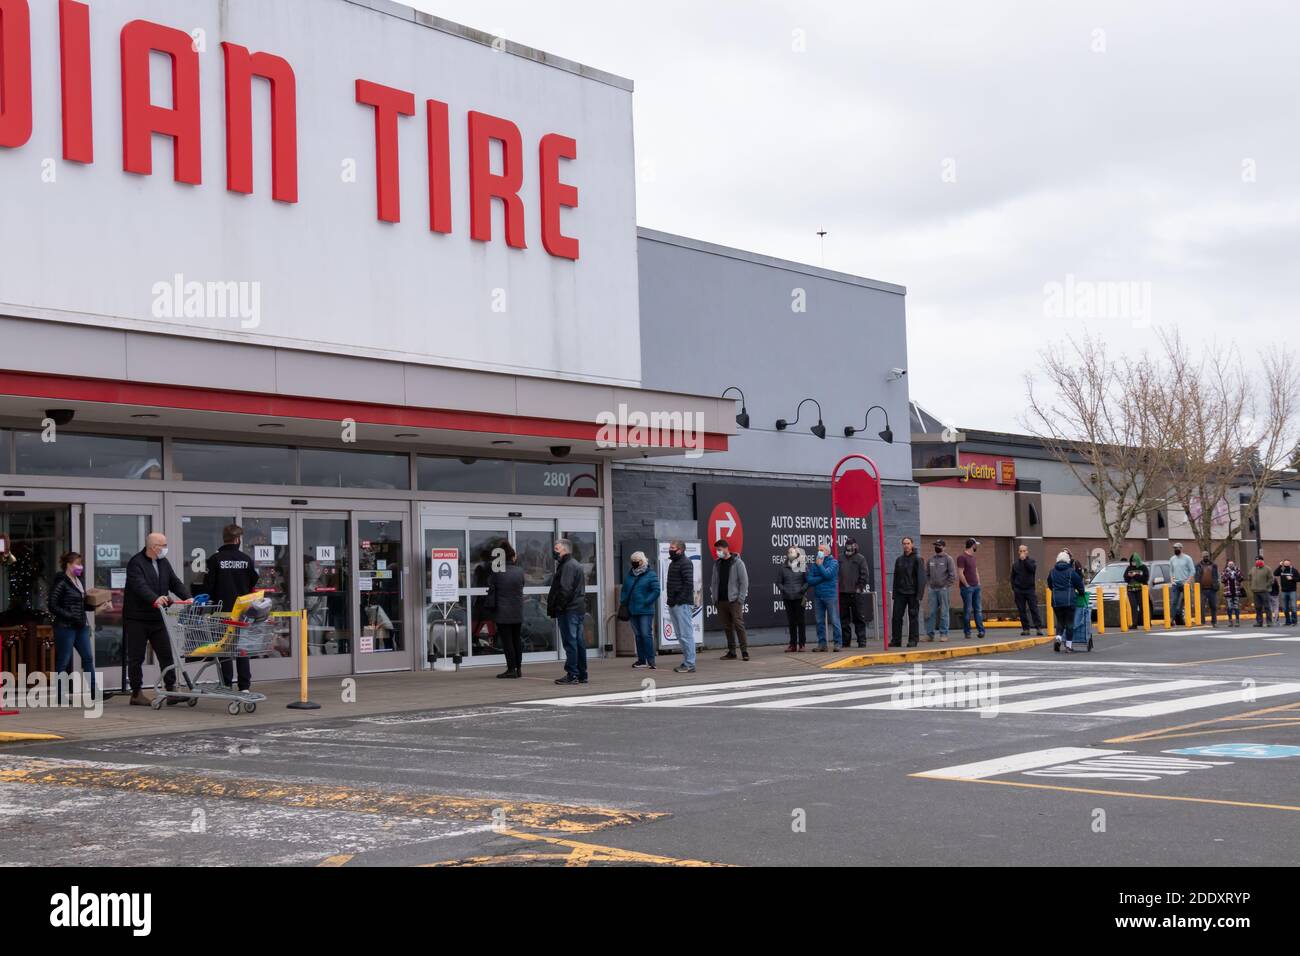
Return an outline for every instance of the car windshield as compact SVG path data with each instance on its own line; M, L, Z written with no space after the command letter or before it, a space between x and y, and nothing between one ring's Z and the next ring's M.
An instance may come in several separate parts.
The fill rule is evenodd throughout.
M1115 563L1107 566L1097 573L1097 574L1092 580L1091 584L1101 585L1119 583L1123 583L1123 574L1128 565L1121 563Z

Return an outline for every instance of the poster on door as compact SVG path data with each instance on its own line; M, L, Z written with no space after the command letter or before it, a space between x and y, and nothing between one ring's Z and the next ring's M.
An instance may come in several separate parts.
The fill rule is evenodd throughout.
M668 554L669 542L660 542L658 546L658 562L660 586L659 607L659 649L664 650L680 648L679 637L667 604L666 587L669 559ZM703 645L704 636L701 579L701 543L697 541L685 542L686 554L691 561L694 574L694 599L692 603L692 614L693 636L697 647Z
M459 600L458 585L459 549L451 548L447 549L432 549L431 554L431 583L430 602L436 604L453 604Z

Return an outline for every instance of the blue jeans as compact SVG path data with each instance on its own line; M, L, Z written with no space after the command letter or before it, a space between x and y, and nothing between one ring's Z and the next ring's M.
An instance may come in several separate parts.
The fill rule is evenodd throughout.
M950 594L947 588L931 589L927 598L928 606L926 619L927 625L927 636L933 637L937 630L939 634L946 636L949 630L950 616Z
M971 622L973 617L978 633L982 636L985 632L985 626L982 609L982 587L978 586L964 586L960 588L963 605L963 629L966 636L971 634Z
M1183 618L1185 597L1185 582L1174 582L1170 588L1170 611L1172 622L1177 623Z
M691 669L696 667L696 647L694 637L693 606L688 603L674 606L669 609L673 622L674 632L677 638L683 658L683 665Z
M583 632L583 624L586 614L582 611L561 613L557 620L560 629L562 644L566 655L565 671L568 676L581 680L586 680L588 676L586 650Z
M630 621L636 637L637 661L654 665L656 657L654 634L654 625L655 617L652 613L645 615L632 615Z
M1290 592L1282 591L1280 595L1282 607L1287 625L1295 625L1297 621L1297 596L1296 592ZM1217 595L1217 592L1212 592L1206 591L1205 594Z
M839 649L842 643L842 634L839 610L838 595L824 600L815 590L813 594L814 616L816 624L818 647L827 647L826 630L827 619L829 620L833 629L834 648Z
M96 689L96 678L88 626L83 624L80 628L58 625L54 627L56 654L56 674L71 673L72 656L74 647L79 657L82 671L89 674L89 682L92 695Z

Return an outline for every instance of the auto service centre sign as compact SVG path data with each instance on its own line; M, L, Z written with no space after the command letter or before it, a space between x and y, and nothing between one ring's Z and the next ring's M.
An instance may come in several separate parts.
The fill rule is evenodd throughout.
M417 22L405 8L336 0L0 0L0 313L14 316L601 382L640 384L632 94L616 80L558 68ZM228 298L246 304L256 296L256 311L234 309Z

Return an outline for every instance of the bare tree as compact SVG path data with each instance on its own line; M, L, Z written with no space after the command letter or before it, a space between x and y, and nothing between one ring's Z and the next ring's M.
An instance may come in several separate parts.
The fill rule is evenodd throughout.
M1147 358L1111 358L1102 339L1085 338L1066 349L1051 348L1039 356L1046 388L1038 389L1033 375L1026 374L1028 407L1021 424L1060 462L1069 468L1086 492L1094 499L1110 559L1118 559L1134 520L1154 506L1153 490L1160 484L1163 433L1148 413L1147 403L1157 391L1160 380L1156 366Z
M1160 463L1169 501L1180 506L1200 552L1216 560L1256 515L1264 490L1293 476L1284 470L1294 467L1297 447L1296 412L1300 376L1293 353L1275 347L1260 355L1257 369L1247 370L1236 348L1208 348L1199 359L1193 357L1177 333L1161 334L1164 399L1152 407L1152 416L1169 453ZM1231 495L1244 495L1248 501L1240 515L1234 518Z

